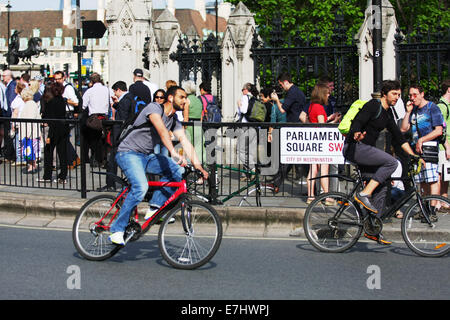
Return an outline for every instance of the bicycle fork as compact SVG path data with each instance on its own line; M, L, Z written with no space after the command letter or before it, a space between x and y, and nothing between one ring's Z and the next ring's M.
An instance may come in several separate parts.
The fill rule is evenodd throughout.
M181 204L181 218L183 229L187 236L191 235L193 231L192 228L192 208L190 204L185 204L187 203L183 201Z

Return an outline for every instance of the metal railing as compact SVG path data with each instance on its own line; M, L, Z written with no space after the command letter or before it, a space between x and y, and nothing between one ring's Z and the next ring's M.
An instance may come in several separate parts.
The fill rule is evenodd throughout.
M75 191L80 192L82 198L86 198L88 192L95 192L106 185L107 160L97 163L87 149L86 138L82 132L79 120L40 120L0 118L1 123L12 124L17 128L15 137L8 142L6 137L0 167L0 185L30 188L38 188ZM208 195L215 201L228 196L245 186L254 176L248 176L239 171L244 168L258 168L262 184L269 183L278 170L279 141L267 142L268 128L273 128L275 134L280 127L309 127L318 125L286 123L216 123L184 122L186 132L195 148L201 163L211 171L210 183L205 183L198 186L199 190ZM48 136L48 125L57 123L71 127L66 148L75 155L69 156L66 184L56 179L61 171L61 162L55 148L52 165L52 180L43 182L45 157L44 152ZM280 185L279 192L274 195L263 194L264 197L291 198L299 198L306 199L307 193L306 176L309 170L309 165L294 165ZM25 137L35 137L33 152L35 156L36 169L29 172L31 158L26 158L23 150ZM340 190L347 187L331 178L329 190ZM18 161L7 161L7 147L11 148L11 142ZM344 166L330 165L330 173L347 170ZM106 133L102 139L106 151L111 152L112 148L106 144ZM113 124L119 124L119 121L106 121L106 130ZM250 189L245 189L240 195L247 195ZM326 124L322 126L335 127L336 125ZM175 140L175 148L181 148ZM122 175L119 167L118 176Z

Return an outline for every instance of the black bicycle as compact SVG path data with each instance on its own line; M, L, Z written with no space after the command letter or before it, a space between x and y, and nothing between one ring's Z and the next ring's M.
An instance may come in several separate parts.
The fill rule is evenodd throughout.
M413 178L420 170L421 164L414 159L409 162L407 178L390 179L389 183L395 180L403 180L407 187L403 195L384 211L383 215L379 217L369 212L353 199L357 191L362 189L365 179L357 166L354 168L356 175L352 177L338 174L328 175L354 184L349 194L334 192L324 193L317 197L306 209L304 220L304 231L309 242L317 249L324 252L342 252L351 248L359 239L363 231L368 235L374 237L378 236L383 228L383 221L391 217L401 208L410 203L401 221L401 230L403 239L409 248L418 255L428 257L438 257L446 255L450 250L450 214L445 208L450 206L450 200L439 195L421 196L420 189ZM415 197L415 201L410 202Z

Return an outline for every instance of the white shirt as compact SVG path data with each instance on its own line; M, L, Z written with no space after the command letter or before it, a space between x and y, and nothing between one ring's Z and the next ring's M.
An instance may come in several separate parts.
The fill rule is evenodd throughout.
M395 112L393 112L396 123L399 120L403 119L406 114L404 103L401 98L399 98L396 104L392 107Z
M25 105L25 103L22 99L20 95L17 95L13 101L12 100L11 107L12 112L14 115L14 111L17 109L18 110L17 117L18 119L19 117L20 119L22 110Z
M241 115L246 114L248 110L249 101L252 96L253 95L247 94L249 95L242 95L241 100L241 105L239 109L239 115L241 119ZM244 115L243 117L242 115L242 123L246 123L248 122Z
M83 109L89 108L89 115L94 114L108 114L111 101L110 93L108 88L100 83L95 83L92 87L87 90L83 96Z
M0 107L6 111L8 110L8 108L6 96L6 88L2 82L0 80Z
M143 82L150 90L152 100L153 102L153 97L154 93L158 90L158 86L156 84L149 81L148 80L144 80Z
M63 97L76 103L79 103L78 99L75 92L75 88L71 85L66 82L63 83L63 84L65 88L63 95ZM66 104L66 111L74 111L74 107L72 105Z

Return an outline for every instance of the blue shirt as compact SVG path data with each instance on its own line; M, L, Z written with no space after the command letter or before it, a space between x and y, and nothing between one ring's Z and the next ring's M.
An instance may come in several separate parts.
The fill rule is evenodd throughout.
M412 144L415 145L420 137L425 136L434 130L438 126L442 126L444 121L442 113L438 106L432 102L428 102L424 107L420 108L415 107L413 111L410 116L410 120L412 133ZM437 138L433 141L437 141L440 139Z

